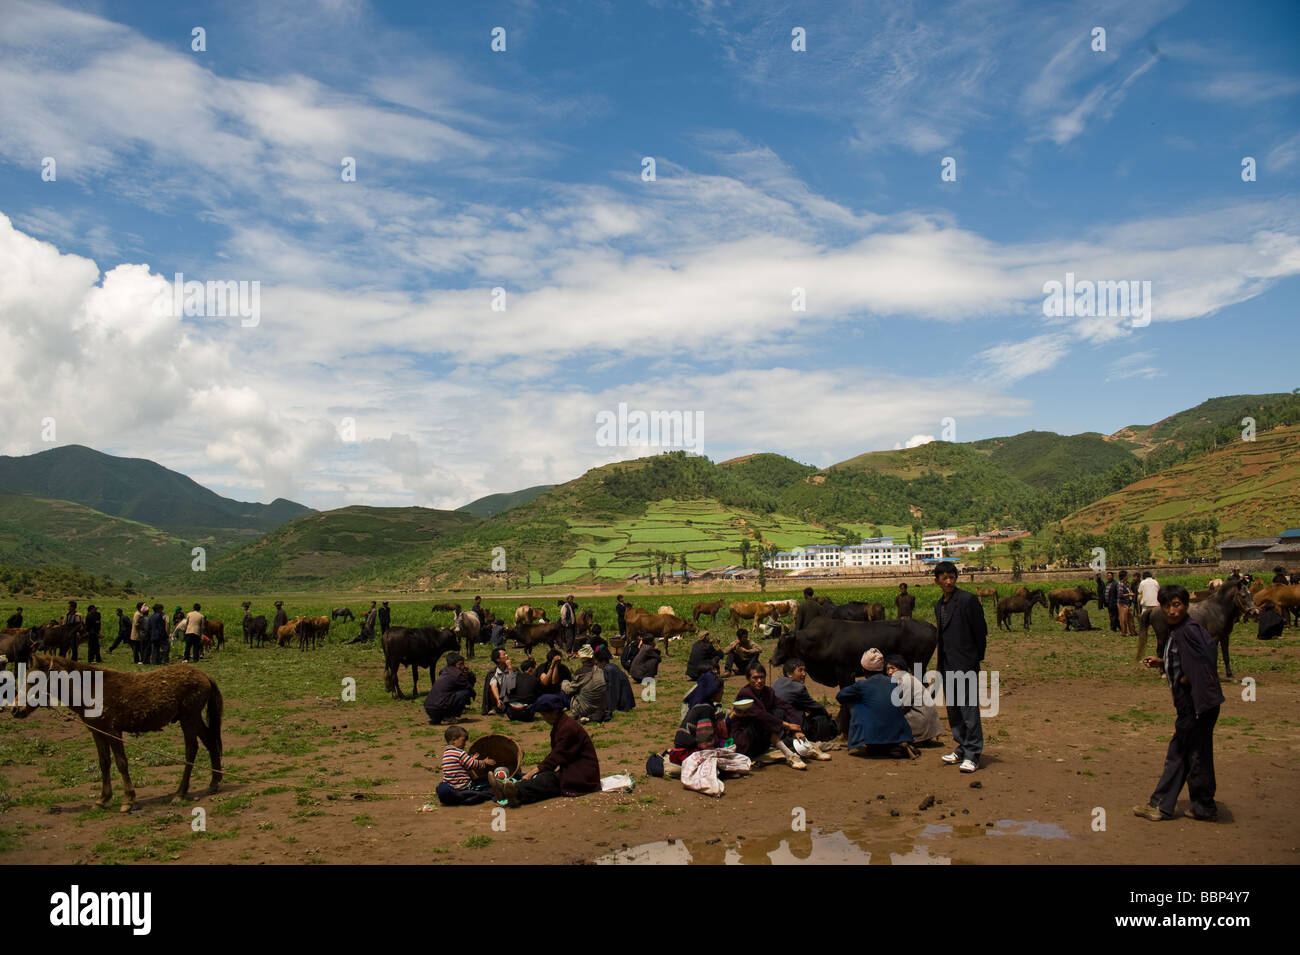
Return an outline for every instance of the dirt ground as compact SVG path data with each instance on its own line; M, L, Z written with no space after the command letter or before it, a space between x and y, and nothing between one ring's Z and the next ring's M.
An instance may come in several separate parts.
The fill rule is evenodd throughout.
M1223 681L1226 699L1215 735L1220 822L1210 824L1183 818L1157 824L1133 817L1132 806L1145 802L1159 774L1174 715L1167 690L1156 673L1133 666L1132 642L1108 633L1067 635L1045 629L1025 634L991 634L987 668L1000 671L999 714L984 720L986 748L980 772L965 776L938 760L946 748L923 749L921 760L863 759L840 751L800 772L778 763L728 781L722 798L705 797L643 772L647 754L666 748L678 719L687 644L675 642L653 701L592 730L605 773L630 772L637 782L633 792L557 800L496 813L494 804L419 812L437 783L443 728L428 726L419 703L384 697L378 652L337 646L307 656L321 688L350 673L369 691L352 704L326 695L298 697L277 706L247 704L228 693L224 737L230 774L217 796L205 795L209 764L201 749L195 776L197 800L177 806L170 801L179 774L180 732L174 727L127 742L139 799L135 813L96 809L98 769L88 730L65 713L37 713L23 723L0 714L0 757L5 803L0 819L0 859L20 863L407 863L772 862L927 863L1294 864L1300 861L1300 719L1295 630L1274 645L1240 637L1233 645L1237 682ZM301 692L303 659L288 651L229 651L212 671L276 661L260 688L274 698L279 683ZM526 727L476 715L465 725L472 738L499 729L520 740L532 765L547 751L545 723ZM1255 701L1242 700L1242 677L1254 678ZM206 831L194 832L194 807L206 809ZM810 687L817 698L834 696L828 688ZM727 701L742 684L727 680ZM114 798L120 802L121 780L114 773Z

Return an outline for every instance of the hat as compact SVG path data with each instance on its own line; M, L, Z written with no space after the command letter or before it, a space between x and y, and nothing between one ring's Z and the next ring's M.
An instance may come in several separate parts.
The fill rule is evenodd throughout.
M446 656L445 661L448 666L453 666L465 660L464 656L456 652L452 652Z
M863 669L868 672L882 672L884 667L884 658L882 653L876 648L871 648L863 654L860 662Z
M538 698L533 707L534 711L540 713L565 710L565 703L563 697L558 694L544 694Z
M587 644L578 649L578 657L581 659L590 659L594 657L594 652L591 646Z

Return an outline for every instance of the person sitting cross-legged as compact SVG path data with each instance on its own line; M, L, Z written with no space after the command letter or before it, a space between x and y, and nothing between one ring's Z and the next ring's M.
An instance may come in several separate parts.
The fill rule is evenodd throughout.
M551 727L551 751L541 763L517 782L499 779L494 775L489 776L489 782L498 800L504 799L511 808L563 795L571 797L598 791L600 787L599 761L594 745L585 729L564 710L564 698L557 694L543 694L534 705L534 709Z
M491 799L491 790L483 784L482 778L496 763L490 758L480 758L467 753L464 747L469 735L463 727L452 725L445 730L444 737L447 744L442 759L443 780L435 789L436 796L443 805L472 805Z

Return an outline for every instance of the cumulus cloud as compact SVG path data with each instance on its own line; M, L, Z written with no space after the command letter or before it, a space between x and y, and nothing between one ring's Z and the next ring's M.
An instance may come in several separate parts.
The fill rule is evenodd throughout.
M914 448L934 441L936 436L923 434L915 434L904 443L897 443L893 446L895 450Z

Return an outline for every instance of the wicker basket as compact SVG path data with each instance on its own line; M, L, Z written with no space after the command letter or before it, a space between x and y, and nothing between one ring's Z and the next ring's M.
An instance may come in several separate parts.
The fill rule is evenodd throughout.
M485 757L493 759L498 767L503 767L510 771L510 776L518 776L523 764L523 752L520 746L511 738L501 735L486 735L477 740L468 748L467 753L481 758Z

